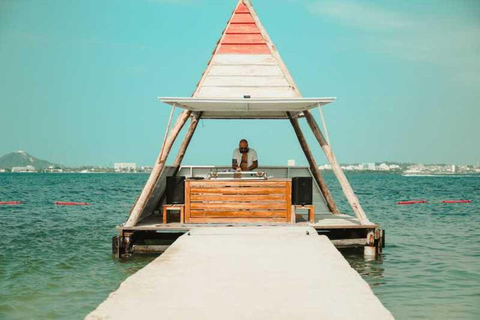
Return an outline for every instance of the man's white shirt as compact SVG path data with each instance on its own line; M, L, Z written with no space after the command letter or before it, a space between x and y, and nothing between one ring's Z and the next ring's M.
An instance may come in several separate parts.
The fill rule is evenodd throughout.
M253 162L258 160L257 154L255 150L251 148L249 148L249 150L247 154L247 165L248 167L252 166ZM233 154L232 159L237 161L237 164L239 167L242 161L242 154L239 149L240 148L238 148L234 150Z

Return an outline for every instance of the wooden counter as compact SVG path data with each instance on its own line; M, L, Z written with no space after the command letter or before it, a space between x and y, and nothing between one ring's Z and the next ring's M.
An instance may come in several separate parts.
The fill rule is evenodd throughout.
M234 179L228 180L199 180L187 179L185 185L185 223L248 223L263 222L286 223L291 221L291 179L247 180Z

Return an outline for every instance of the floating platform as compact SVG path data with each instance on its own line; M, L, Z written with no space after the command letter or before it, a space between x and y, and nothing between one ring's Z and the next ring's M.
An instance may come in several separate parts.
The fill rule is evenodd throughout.
M292 226L230 227L190 227L188 232L180 237L158 258L123 282L118 290L114 292L85 319L146 319L150 318L173 319L305 319L309 318L330 319L393 319L392 315L375 296L369 286L348 263L327 237L319 235L313 227Z
M314 209L313 216L309 216L308 210L291 210L290 217L282 222L266 219L259 221L255 221L251 218L240 221L233 219L217 222L213 219L207 223L197 223L183 219L178 214L171 219L162 218L162 211L159 202L162 206L161 194L165 192L165 178L171 175L174 168L168 167L159 182L155 192L148 204L143 217L133 224L126 223L116 228L120 231L120 236L115 238L112 244L113 253L118 257L127 257L133 253L162 253L179 237L194 228L201 227L209 227L214 228L232 226L246 227L257 226L273 226L282 227L297 226L314 228L318 234L327 236L337 248L363 248L367 246L380 253L384 245L384 232L378 224L367 221L362 223L357 217L340 213L332 214L329 209L318 185L314 182L313 189L313 205ZM293 177L308 177L312 175L309 167L285 167L281 166L275 167L260 167L270 175L282 179L289 179ZM200 166L182 166L177 175L198 179L204 179L209 173L228 169L228 167ZM254 197L246 195L241 204L245 206L250 205L256 205ZM218 191L220 193L231 193L232 187ZM243 212L246 218L248 213L252 216L258 212ZM233 198L241 196L234 195L228 204L232 205ZM272 202L266 201L267 209ZM274 204L278 206L282 202L278 201ZM270 184L274 180L267 180ZM259 185L266 183L259 181Z

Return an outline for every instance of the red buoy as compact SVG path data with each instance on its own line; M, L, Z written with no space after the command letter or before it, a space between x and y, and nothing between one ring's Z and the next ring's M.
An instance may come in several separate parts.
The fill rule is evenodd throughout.
M7 201L5 202L0 202L0 205L16 205L24 203L21 201Z
M90 205L89 203L83 202L60 202L58 201L54 203L57 205L67 206L84 205Z
M442 203L470 203L473 201L469 200L443 200Z
M428 202L424 200L420 200L418 201L403 201L397 202L397 205L408 205L413 204L426 203Z

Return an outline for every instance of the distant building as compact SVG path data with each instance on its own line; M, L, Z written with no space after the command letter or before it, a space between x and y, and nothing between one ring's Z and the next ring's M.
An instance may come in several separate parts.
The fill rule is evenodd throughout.
M328 164L323 165L319 166L319 169L322 170L330 170L333 168Z
M153 169L153 167L151 166L142 166L141 169L143 172L147 172L147 173L152 171Z
M55 166L49 166L48 169L45 169L44 172L51 173L62 173L64 170L60 168L55 168Z
M25 166L27 167L12 167L11 173L12 172L36 172L36 168L30 165Z
M457 166L453 165L451 167L451 172L454 173L456 172L456 167Z
M367 166L367 170L375 171L376 170L375 163L368 163Z
M390 170L390 166L385 163L380 164L377 168L378 170L383 171L388 171Z
M137 167L136 168L136 163L115 163L114 166L115 171L119 172L124 171L135 171Z
M390 166L390 170L399 170L402 168L398 165L390 165L389 168Z

